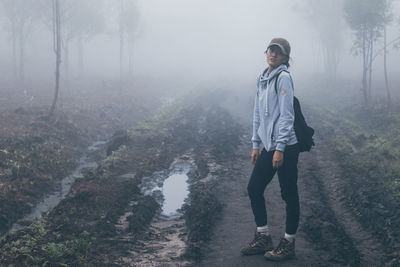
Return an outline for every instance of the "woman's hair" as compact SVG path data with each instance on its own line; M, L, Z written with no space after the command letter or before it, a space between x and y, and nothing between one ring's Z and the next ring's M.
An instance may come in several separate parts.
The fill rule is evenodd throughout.
M288 69L290 67L290 63L289 62L291 59L289 56L287 62L283 63L283 64L287 66Z
M289 61L292 61L292 58L288 56L288 61L287 61L284 63L282 63L286 65L286 67L290 68L290 64Z

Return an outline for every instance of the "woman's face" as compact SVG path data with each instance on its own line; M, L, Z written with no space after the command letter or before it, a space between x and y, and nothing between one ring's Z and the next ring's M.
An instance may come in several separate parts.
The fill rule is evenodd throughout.
M272 47L268 48L266 55L267 59L267 62L270 68L273 69L281 65L282 64L287 62L287 56L282 53L281 49L277 46L270 46Z

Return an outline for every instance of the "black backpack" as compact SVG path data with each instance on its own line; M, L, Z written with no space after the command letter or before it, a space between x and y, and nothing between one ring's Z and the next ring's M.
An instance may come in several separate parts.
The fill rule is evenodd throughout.
M313 138L314 133L314 129L312 127L308 126L302 113L299 100L294 95L294 102L293 100L294 110L294 115L295 119L294 122L294 126L296 137L298 141L299 149L300 152L310 151L313 145L314 146L315 144ZM276 76L275 83L275 91L277 94L277 84L279 76L282 72L282 71Z

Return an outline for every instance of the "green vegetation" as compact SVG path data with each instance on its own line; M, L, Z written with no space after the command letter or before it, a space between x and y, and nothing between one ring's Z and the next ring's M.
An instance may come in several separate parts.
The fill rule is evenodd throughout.
M215 180L207 183L200 183L194 184L191 188L190 198L191 200L191 204L185 207L185 215L186 225L189 231L188 236L188 247L185 255L196 260L200 260L204 255L204 251L203 251L205 242L208 241L211 235L211 231L222 210L222 204L218 197L216 184Z
M323 150L332 151L334 156L330 159L337 162L341 168L340 179L343 184L341 190L343 194L343 200L362 225L379 239L384 244L388 251L394 253L394 258L400 242L400 167L398 163L400 159L400 107L392 107L390 114L386 108L377 108L363 111L358 105L342 105L340 109L324 108L314 105L312 109L313 116L310 122L316 129L317 146L324 146Z
M126 218L128 223L125 235L129 233L135 243L140 238L153 218L160 209L159 205L151 196L143 196L139 188L141 179L154 173L168 168L176 157L190 151L194 154L197 170L190 178L192 184L189 198L191 199L184 209L186 213L185 218L188 231L188 256L197 257L201 255L204 243L209 237L218 214L222 208L217 195L217 180L201 180L216 171L208 167L209 161L223 165L225 161L230 161L234 155L235 147L240 143L239 139L241 128L228 113L216 105L197 99L201 96L194 96L193 99L178 100L175 106L166 109L154 118L126 131L118 131L106 146L104 157L97 168L86 173L75 182L66 198L46 216L42 223L33 225L9 235L0 241L1 264L14 266L93 266L107 262L113 262L120 254L122 248L114 245L124 241L119 241L120 233L115 227L121 217L128 212L133 213ZM24 166L19 159L4 162L15 169L16 179L20 179ZM0 156L8 158L16 153L18 146L14 146L14 151L9 147L1 147ZM43 156L48 156L50 160L57 160L58 155L66 150L59 146L58 151L47 152ZM0 191L10 185L0 180ZM35 146L20 146L26 147L36 152ZM128 179L122 174L133 174ZM26 182L38 183L38 179Z
M4 234L9 228L14 221L20 218L30 210L32 204L36 203L42 196L51 191L55 183L60 179L68 174L74 167L81 154L82 150L89 142L89 137L85 134L65 116L59 115L57 122L51 123L44 120L40 117L40 113L20 112L5 112L0 116L0 120L4 126L0 131L0 209L2 217L0 221L0 234Z
M67 240L63 240L62 236L58 233L47 230L46 229L44 224L33 224L25 229L14 234L8 236L2 240L3 245L1 252L0 261L4 264L8 264L8 266L77 266L81 265L87 257L90 248L95 240L88 232L83 232L78 238Z
M382 184L385 188L389 190L396 196L400 196L400 167L398 164L400 157L400 112L398 111L388 114L384 109L366 112L362 112L358 106L353 106L339 111L333 111L319 110L314 112L320 117L316 124L318 132L324 133L321 137L324 142L328 142L342 165L364 179L374 180Z

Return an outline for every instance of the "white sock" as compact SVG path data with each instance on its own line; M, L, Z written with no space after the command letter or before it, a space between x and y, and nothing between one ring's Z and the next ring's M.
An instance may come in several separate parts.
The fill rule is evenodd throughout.
M269 229L268 225L264 225L266 226L257 227L257 232L268 236L269 234Z
M290 242L293 242L295 239L296 235L294 234L292 235L285 233L284 238Z

